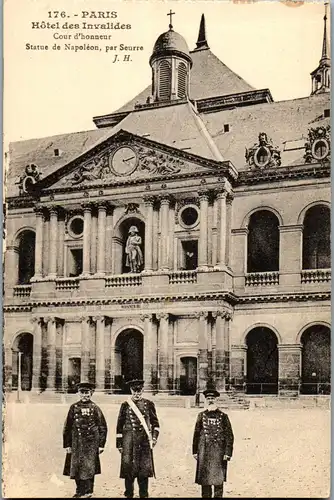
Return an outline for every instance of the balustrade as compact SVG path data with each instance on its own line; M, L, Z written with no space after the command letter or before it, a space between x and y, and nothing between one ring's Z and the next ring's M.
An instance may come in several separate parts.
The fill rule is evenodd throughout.
M303 270L301 273L301 283L313 283L330 282L331 280L331 269L314 269L310 270Z
M245 285L248 286L262 286L275 285L279 284L279 272L277 271L273 271L271 272L249 273L245 275Z

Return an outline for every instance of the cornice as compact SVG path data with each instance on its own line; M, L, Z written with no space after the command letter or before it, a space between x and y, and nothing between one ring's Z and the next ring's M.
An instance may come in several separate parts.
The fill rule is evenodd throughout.
M331 300L331 292L289 293L285 294L261 295L241 297L229 292L208 292L206 293L196 293L165 295L122 297L111 297L91 299L82 298L76 299L67 298L61 299L56 299L52 298L43 300L32 300L28 303L20 305L5 305L3 309L6 312L31 312L33 308L40 307L67 306L71 307L100 305L98 306L130 304L158 304L182 301L183 302L214 300L224 300L232 306L246 304L281 303Z
M278 181L311 178L317 178L330 177L331 172L330 167L330 162L325 162L321 164L305 164L291 167L287 166L278 168L255 170L240 171L238 179L235 186L249 185L254 184Z

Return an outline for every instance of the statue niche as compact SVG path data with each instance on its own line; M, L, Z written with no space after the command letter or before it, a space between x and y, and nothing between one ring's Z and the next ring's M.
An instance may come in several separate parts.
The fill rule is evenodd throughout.
M125 218L115 229L113 240L113 248L112 252L113 256L113 271L115 274L134 273L138 273L142 271L144 267L145 241L145 223L138 217L132 215L132 216Z
M126 257L126 261L125 265L129 268L131 273L138 273L142 270L143 262L143 253L141 248L142 244L142 239L139 233L137 226L134 225L129 228L129 234L126 242L125 251Z

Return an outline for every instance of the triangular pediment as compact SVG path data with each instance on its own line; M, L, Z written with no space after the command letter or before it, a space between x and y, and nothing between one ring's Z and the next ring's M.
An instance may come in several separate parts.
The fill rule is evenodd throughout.
M209 173L221 175L226 174L230 167L229 162L220 162L203 158L172 147L157 143L151 140L121 130L114 135L104 140L39 182L39 189L49 188L53 189L89 187L100 185L127 184L136 183L140 181L191 176L197 176Z

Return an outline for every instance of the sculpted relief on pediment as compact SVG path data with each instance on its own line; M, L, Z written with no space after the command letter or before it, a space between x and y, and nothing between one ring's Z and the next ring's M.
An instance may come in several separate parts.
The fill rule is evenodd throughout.
M123 144L96 154L95 157L88 160L83 163L73 172L62 179L58 185L74 186L78 186L82 184L120 182L125 179L150 178L153 176L159 176L177 174L183 170L189 170L189 166L182 160L178 158L157 150L139 145L133 145Z

